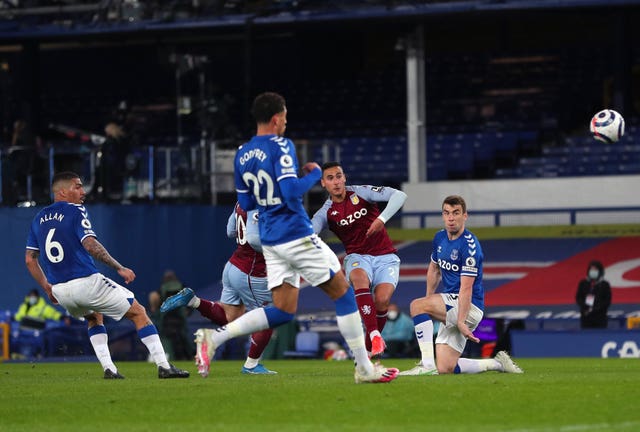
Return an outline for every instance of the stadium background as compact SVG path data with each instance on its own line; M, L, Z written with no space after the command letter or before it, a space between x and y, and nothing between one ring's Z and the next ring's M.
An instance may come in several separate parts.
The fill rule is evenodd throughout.
M229 154L254 132L248 105L257 92L269 89L285 94L290 112L287 135L299 143L301 154L320 161L340 156L352 183L376 183L401 187L407 180L407 48L413 37L423 34L425 73L427 158L422 163L428 182L493 180L581 178L598 184L598 176L628 178L628 195L632 198L640 170L640 133L637 127L639 54L637 21L640 1L499 1L393 2L371 1L319 2L320 1L201 2L198 9L190 2L34 2L13 8L4 3L0 11L0 70L2 147L9 147L13 122L24 118L46 145L30 196L19 196L0 209L3 231L0 268L4 281L0 305L11 310L33 285L23 264L24 239L32 216L48 199L49 167L76 169L94 186L93 163L100 146L96 142L108 120L121 120L135 143L130 175L136 192L117 194L107 204L90 196L89 208L100 238L114 255L135 269L139 276L134 288L140 300L159 285L163 270L172 267L185 282L216 297L214 289L233 244L224 237L224 225L234 198L229 183ZM591 250L610 241L606 235L598 240L487 244L499 251L495 260L538 265L573 259L574 265L551 274L556 288L560 276L564 295L561 304L570 308L573 290L584 265L592 254L623 250L625 262L636 258L639 250L633 241L627 246ZM588 118L604 106L624 112L628 131L622 142L610 147L595 143L587 132ZM425 258L428 243L416 243L403 259L409 288L397 299L405 307L422 282L410 281ZM489 289L505 295L492 305L509 305L514 282L508 278L488 280ZM616 299L623 314L632 313L640 300L635 284ZM301 311L324 309L323 300L310 293L302 297ZM307 198L310 212L319 206L323 195L317 187ZM583 197L595 207L606 190L594 188L592 196ZM535 305L537 300L516 295L524 305ZM535 278L523 291L546 282ZM558 304L555 290L545 306ZM626 278L637 281L637 267ZM14 207L27 202L37 207Z

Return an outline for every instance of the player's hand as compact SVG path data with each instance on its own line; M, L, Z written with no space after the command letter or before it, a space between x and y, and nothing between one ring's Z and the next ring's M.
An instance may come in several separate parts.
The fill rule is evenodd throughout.
M131 269L124 267L123 267L118 270L118 274L122 277L127 284L131 282L135 279L136 275L135 274Z
M467 339L474 342L479 343L480 339L476 337L466 324L467 323L458 323L458 328L461 334Z
M366 237L368 237L380 231L384 227L384 223L380 219L376 218L372 223L368 229L366 233Z
M310 173L312 171L317 168L320 169L320 167L318 163L314 162L308 162L302 167L302 171L306 174Z

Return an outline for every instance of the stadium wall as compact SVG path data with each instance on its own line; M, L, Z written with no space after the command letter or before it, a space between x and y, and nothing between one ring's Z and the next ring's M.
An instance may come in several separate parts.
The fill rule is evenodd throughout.
M501 218L501 225L522 226L551 225L566 225L571 223L571 212L577 209L589 209L590 211L581 213L575 220L575 224L598 224L637 223L640 219L640 210L630 211L620 211L619 209L640 209L640 194L635 190L640 181L640 175L612 176L571 178L492 180L452 181L417 183L404 183L402 189L408 196L402 212L415 213L435 213L427 217L426 227L441 227L440 213L442 200L449 195L456 194L465 197L471 218L468 226L495 226L495 217L489 212L512 211L523 211ZM403 217L403 228L420 228L420 222L418 217ZM564 210L546 213L542 210ZM486 212L475 217L473 212Z
M173 269L184 283L197 289L210 285L220 280L223 266L235 247L235 243L226 237L226 223L232 208L223 206L173 205L141 205L118 206L98 204L88 206L89 214L98 238L115 258L135 271L137 278L128 288L134 292L139 302L146 306L148 293L159 288L164 270ZM26 239L31 221L40 208L8 208L0 208L0 224L3 228L3 240L0 246L0 273L3 277L0 293L0 310L16 311L28 290L37 286L29 274L24 263ZM102 264L98 264L99 270L121 284L122 280L116 272Z
M512 354L521 357L533 357L537 358L558 357L594 357L609 358L613 357L626 358L640 358L640 330L628 330L582 329L584 330L564 331L560 330L554 331L515 331L511 332Z

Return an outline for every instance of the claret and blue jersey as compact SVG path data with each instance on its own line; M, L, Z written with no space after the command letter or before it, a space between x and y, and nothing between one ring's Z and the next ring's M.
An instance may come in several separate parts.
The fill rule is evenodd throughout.
M248 211L257 208L260 214L259 223L261 241L263 245L275 245L284 243L313 234L313 228L302 203L302 194L320 179L322 173L319 169L298 180L298 162L294 145L291 140L275 135L260 135L253 137L250 141L239 148L236 154L234 165L234 178L239 202L242 208Z
M432 246L431 260L438 265L441 271L443 288L442 293L459 293L461 276L468 276L475 277L472 293L472 303L484 311L484 289L482 285L483 265L483 254L481 246L476 236L466 229L456 240L449 240L446 230L441 230L435 234Z

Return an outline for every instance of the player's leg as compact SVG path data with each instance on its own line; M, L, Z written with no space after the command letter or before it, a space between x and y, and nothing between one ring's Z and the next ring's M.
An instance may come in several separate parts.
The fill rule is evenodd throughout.
M106 329L103 323L103 315L95 312L84 316L87 322L88 328L89 340L100 363L104 371L104 379L123 379L124 377L118 371L112 360L108 344L108 337Z
M431 296L419 298L413 301L410 306L410 312L413 319L415 332L421 354L421 361L412 369L400 373L404 376L411 375L434 375L438 373L435 360L435 355L433 342L434 320L442 322L446 322L446 307L443 299L441 295L431 295Z
M189 377L189 372L177 368L169 363L164 349L161 342L157 329L148 316L143 306L134 298L130 298L131 306L123 316L133 322L141 342L145 345L149 352L151 357L158 367L158 374L159 378L185 378Z
M245 275L242 283L238 284L236 291L239 296L242 303L242 307L248 310L253 310L258 308L271 306L273 303L272 295L268 288L268 279L265 277L252 277ZM245 374L276 374L277 372L270 370L261 364L262 355L268 344L273 334L273 329L269 328L251 334L249 340L249 348L246 360L242 368L241 372ZM230 321L236 318L230 319Z
M395 254L388 254L386 255L372 257L372 268L373 276L372 281L374 302L376 309L376 314L378 329L381 333L386 323L388 308L393 294L398 284L400 269L400 258Z
M198 297L191 288L185 287L181 291L166 299L161 306L160 311L165 312L181 307L186 306L197 310L204 317L216 324L222 326L226 325L229 321L228 317L221 303L207 300ZM224 298L225 291L231 289L231 270L235 268L230 262L227 262L224 268L222 277L223 293ZM239 298L236 302L229 301L228 304L239 304Z
M350 254L345 257L344 265L346 276L350 284L353 289L359 312L366 331L365 345L368 352L372 352L372 339L377 338L381 339L376 317L376 309L373 296L371 292L371 280L367 271L371 271L368 267L367 262L362 255L356 254Z
M74 317L84 317L88 325L88 334L90 342L99 361L104 371L104 379L120 379L124 378L119 372L112 360L108 344L108 335L105 327L103 323L103 314L93 311L96 298L100 300L100 284L101 278L97 275L92 275L87 277L75 279L65 283L53 285L52 290L54 295L60 304Z
M365 338L362 321L359 312L353 289L349 285L343 273L338 259L331 249L317 236L313 235L309 238L310 242L304 243L305 250L294 251L295 255L301 258L305 265L301 269L301 276L311 284L319 287L333 300L335 305L338 328L350 349L355 359L356 367L355 377L356 383L375 382L388 382L397 378L398 370L394 368L386 368L378 364L374 365L370 360L365 345Z
M269 328L273 328L293 320L297 309L299 277L286 259L286 253L289 243L277 246L263 246L263 252L267 265L268 285L273 297L273 306L253 309L225 326L214 331L209 329L199 329L196 333L197 357L196 361L198 366L199 373L204 377L208 376L210 363L217 347L232 338L253 333ZM284 256L281 251L285 251Z
M458 313L457 300L451 298L447 296L443 296L444 301L450 309L447 313L447 323L439 330L436 342L437 365L439 373L464 373L473 374L488 371L499 371L504 370L505 366L499 361L502 360L508 367L512 365L517 367L505 353L500 355L497 359L469 359L460 357L466 345L467 341L464 335L460 333L456 325ZM482 311L474 305L471 305L466 321L467 326L471 329L475 329L481 320L483 315Z
M388 283L381 283L374 287L374 302L376 310L376 320L378 331L378 335L371 336L372 345L371 354L373 356L382 354L386 348L386 344L382 336L382 331L386 324L389 304L390 302L391 296L396 286Z
M490 371L495 371L509 373L523 373L523 371L511 358L505 351L499 351L494 358L488 359L477 359L459 358L456 369L455 368L454 373L465 373L472 374Z
M95 311L110 317L117 321L125 317L131 320L138 331L138 335L149 351L158 368L159 378L188 377L190 373L178 369L169 364L157 330L144 309L135 299L131 291L101 274L97 273L88 277L86 290L92 299L90 304Z

